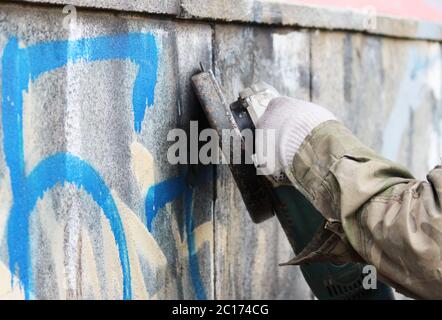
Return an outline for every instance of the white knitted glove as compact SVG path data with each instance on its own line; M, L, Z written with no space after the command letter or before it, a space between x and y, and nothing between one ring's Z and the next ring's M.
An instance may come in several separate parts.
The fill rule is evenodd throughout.
M304 140L312 131L316 127L322 123L329 120L336 120L335 116L328 110L312 103L287 97L279 97L271 100L264 113L259 119L256 128L263 129L264 135L260 134L256 134L255 142L256 148L256 161L260 164L265 163L266 167L262 174L271 175L278 175L281 171L284 172L291 164L296 153ZM273 129L275 134L274 147L275 153L273 159L270 155L266 155L266 159L260 159L260 155L267 154L262 151L266 149L272 141L267 141L265 133L269 129Z

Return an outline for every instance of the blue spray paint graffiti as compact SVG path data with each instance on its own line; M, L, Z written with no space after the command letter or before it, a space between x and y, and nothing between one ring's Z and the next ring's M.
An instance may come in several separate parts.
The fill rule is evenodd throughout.
M187 183L187 173L177 177L169 179L150 187L147 193L145 201L145 211L148 231L152 231L152 223L159 212L166 204L184 195L185 217L185 227L187 238L188 254L190 275L194 288L195 294L197 299L207 299L207 297L201 277L194 235L194 225L192 208L193 204L193 190ZM207 183L212 179L212 172L208 166L201 171L197 178L196 185Z
M3 142L6 162L10 172L13 201L7 227L7 233L10 271L14 275L17 271L27 299L32 291L32 273L30 261L29 217L37 201L45 192L59 183L70 182L89 193L102 209L110 224L118 249L123 276L123 299L130 299L132 294L129 259L126 244L126 240L120 217L110 191L98 173L88 163L69 153L56 154L40 162L30 174L26 177L23 144L23 92L28 90L30 82L34 81L44 73L81 60L88 62L116 59L128 59L139 66L138 74L134 84L133 95L134 129L139 133L144 116L146 105L153 106L158 62L155 38L150 34L131 33L124 35L108 36L72 41L55 41L42 43L25 48L20 48L17 39L12 38L5 47L2 62L3 71L2 78L2 122L4 134Z
M164 207L168 203L181 196L185 192L187 188L185 178L185 176L179 176L159 183L154 186L150 187L147 193L145 200L146 222L148 230L152 233L152 221L157 215L160 209Z

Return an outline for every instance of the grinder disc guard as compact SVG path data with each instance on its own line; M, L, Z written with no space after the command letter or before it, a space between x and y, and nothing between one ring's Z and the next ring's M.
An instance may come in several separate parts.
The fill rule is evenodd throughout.
M226 156L230 155L229 166L247 209L253 222L259 223L273 216L274 212L273 207L274 197L272 197L272 190L268 182L264 176L258 175L254 164L247 164L244 160L246 156L244 141L240 131L246 128L252 128L253 124L247 113L238 102L234 102L231 106L226 103L223 93L212 72L200 72L192 77L192 82L195 92L207 118L211 127L216 130L218 134L221 148ZM241 149L242 155L240 164L235 164L233 160L233 145L231 142L229 151L224 149L222 143L223 130L229 130L235 134L234 141L241 141Z

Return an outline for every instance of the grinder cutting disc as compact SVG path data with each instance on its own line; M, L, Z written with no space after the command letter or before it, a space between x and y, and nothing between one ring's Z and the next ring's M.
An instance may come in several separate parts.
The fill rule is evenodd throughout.
M197 96L208 120L211 127L216 130L218 134L221 148L224 154L230 158L229 165L234 178L242 196L244 202L253 222L259 223L273 216L274 216L272 191L267 180L263 176L257 175L254 164L247 164L244 160L239 164L235 164L233 160L234 148L233 144L229 142L229 150L224 149L222 143L223 130L229 130L236 136L233 141L241 141L242 160L246 157L245 151L244 140L240 131L244 126L234 121L243 117L238 117L238 103L233 103L230 107L226 102L223 94L212 72L200 72L192 77L192 83Z

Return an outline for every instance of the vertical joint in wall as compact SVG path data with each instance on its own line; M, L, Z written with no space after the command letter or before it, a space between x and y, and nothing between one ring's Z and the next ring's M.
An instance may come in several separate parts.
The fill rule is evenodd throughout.
M310 31L308 34L308 44L309 56L308 60L309 66L308 68L309 72L309 100L312 101L313 101L313 65L312 52L312 48L313 40L312 42L313 33Z
M217 279L216 256L215 251L216 253L216 218L214 215L216 211L217 187L217 165L213 165L213 183L212 190L213 188L212 209L212 213L213 243L212 248L213 256L212 254L213 274L213 298L217 300ZM215 24L210 24L211 30L211 63L212 71L215 75L215 69L216 57L215 52L216 44L215 33L216 31Z

